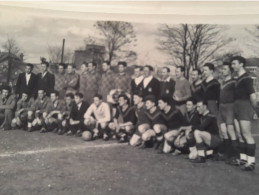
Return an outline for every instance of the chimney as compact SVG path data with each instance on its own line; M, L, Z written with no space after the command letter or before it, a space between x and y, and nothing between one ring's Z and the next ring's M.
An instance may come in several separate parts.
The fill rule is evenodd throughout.
M20 55L20 59L23 63L24 54L22 52Z

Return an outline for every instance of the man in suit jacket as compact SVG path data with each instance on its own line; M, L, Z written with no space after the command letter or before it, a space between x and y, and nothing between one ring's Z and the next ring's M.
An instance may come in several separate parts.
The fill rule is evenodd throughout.
M160 93L160 84L158 80L154 77L153 77L152 73L153 71L153 67L149 65L145 65L143 70L144 76L144 78L141 86L141 90L143 94L144 100L146 96L151 95L155 96L156 101L158 100Z
M81 136L82 130L83 132L84 122L84 115L87 110L89 106L88 105L84 100L83 102L83 94L81 93L76 93L74 97L75 102L72 106L70 114L69 125L68 123L69 129L69 130L67 133L67 135L72 135Z
M19 96L20 99L22 95L22 93L26 92L24 93L28 94L29 98L33 97L34 98L36 97L37 91L37 77L32 71L34 66L32 65L34 64L26 64L25 72L20 74L19 75L16 84L16 92Z
M51 92L54 91L55 81L55 76L48 71L49 63L47 62L45 62L41 64L41 67L42 73L40 73L36 76L38 76L37 89L42 89L47 93L45 94L49 97Z

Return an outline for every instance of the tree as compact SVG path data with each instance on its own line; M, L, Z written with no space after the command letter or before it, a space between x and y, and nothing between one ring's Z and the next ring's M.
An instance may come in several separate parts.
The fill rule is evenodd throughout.
M9 53L11 56L11 54L16 56L18 55L20 51L20 47L19 47L17 42L15 38L11 37L8 37L8 38L4 44L3 43L2 47L4 51Z
M115 59L119 57L122 58L124 57L122 55L126 56L132 54L132 52L130 48L136 40L136 35L133 27L131 23L126 22L112 21L97 21L95 25L94 25L100 32L100 33L104 38L104 42L107 50L108 58L108 59L110 63Z
M199 68L207 61L212 61L213 55L220 49L231 41L230 39L225 39L221 33L223 28L217 25L203 24L181 24L179 25L170 26L168 25L163 25L158 29L160 37L158 40L158 49L167 53L170 57L173 64L177 66L184 66L186 70L185 75L189 79L189 71L195 68Z
M4 42L2 46L3 50L3 51L8 53L8 59L7 76L7 83L9 83L11 77L12 63L12 59L13 57L17 57L21 49L20 48L18 45L18 44L15 38L11 37L7 37L9 38Z

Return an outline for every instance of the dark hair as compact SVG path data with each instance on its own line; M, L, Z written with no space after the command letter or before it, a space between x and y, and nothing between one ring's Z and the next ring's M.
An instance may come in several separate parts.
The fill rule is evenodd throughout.
M59 91L55 90L50 93L51 94L56 94L54 95L59 96Z
M197 71L198 75L201 75L202 74L200 70L198 69L194 69L191 71Z
M128 105L129 103L130 105L130 100L127 95L123 94L122 94L118 96L118 98L123 97L125 101L126 99Z
M197 102L195 98L191 97L192 98L188 98L186 101L186 102L190 101L194 104L193 105L197 104Z
M68 64L67 67L70 66L75 69L76 67L72 64Z
M45 61L44 60L41 64L43 65L44 64L47 66L45 67L49 67L49 63Z
M103 97L101 97L103 96L99 94L95 94L94 97L96 97L100 99L101 101Z
M156 99L154 95L148 95L145 97L145 101L150 101L154 103L156 102Z
M27 63L26 66L28 66L32 69L30 70L33 70L34 66L33 64L29 63Z
M204 67L208 67L210 71L211 70L214 71L215 69L215 68L214 64L210 63L205 63Z
M66 65L62 63L58 64L58 66L62 66L65 70L66 66Z
M46 92L45 89L41 88L40 88L36 91L44 91L44 94Z
M1 91L6 90L10 93L11 91L11 87L7 85L6 85L2 86L2 87Z
M235 59L236 60L240 63L243 63L243 67L247 66L246 65L246 59L244 57L240 56L234 56L231 60L232 63Z
M170 68L166 67L161 68L164 69L168 70L166 71L170 73Z
M231 72L233 72L233 69L230 62L223 62L223 65L221 66L228 66Z
M81 98L82 99L84 97L82 93L79 92L75 93L74 97L75 96L77 96Z
M158 98L160 99L158 100L161 100L169 105L171 104L171 98L170 98L167 96L162 96Z
M106 63L109 67L111 65L109 61L107 60L102 63Z
M133 94L133 97L135 95L141 97L139 98L143 98L143 93L139 90L137 92L136 90Z
M147 68L150 70L148 71L153 71L154 70L152 66L150 65L145 65L144 68L148 67Z
M94 61L91 62L94 67L98 66L96 65L98 64Z
M143 69L143 67L138 65L137 65L133 68L136 69L140 69L141 72Z
M196 103L200 103L200 102L204 105L208 106L208 104L207 100L203 99L204 100L200 100Z
M72 93L68 93L67 92L66 97L71 97L69 98L74 99L74 94Z
M127 67L127 63L124 61L119 61L118 63L118 67L120 65L124 65L122 66Z
M185 67L183 66L178 66L175 68L179 68L181 72L184 72L185 71Z
M24 94L29 95L29 94L28 90L23 90L22 94Z

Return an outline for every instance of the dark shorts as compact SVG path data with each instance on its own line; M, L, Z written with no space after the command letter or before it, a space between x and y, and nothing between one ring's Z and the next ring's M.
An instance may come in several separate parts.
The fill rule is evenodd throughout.
M249 100L238 100L234 102L234 116L237 120L241 121L239 120L252 121L253 119L254 111L252 106Z
M218 118L219 124L226 123L228 125L233 125L234 123L234 104L232 103L229 103L225 104L220 104L219 107L219 111Z
M213 114L217 116L218 112L218 105L216 101L217 100L208 100L208 108L212 114Z
M218 147L221 142L220 136L219 135L215 135L211 134L211 142L209 146L209 148L213 149L214 148Z

